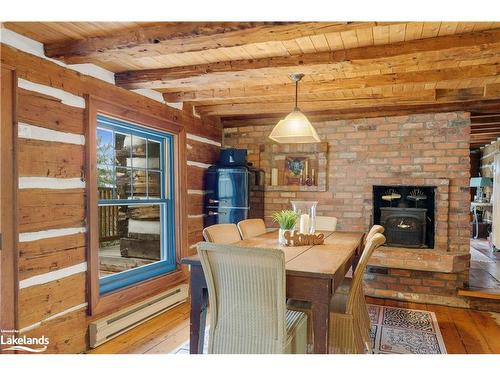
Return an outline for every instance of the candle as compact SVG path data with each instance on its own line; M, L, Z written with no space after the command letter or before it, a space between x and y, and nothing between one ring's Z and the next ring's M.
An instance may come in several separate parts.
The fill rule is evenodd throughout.
M313 186L314 185L316 185L315 176L315 170L313 167L311 174L311 178Z
M305 163L305 176L307 179L308 175L308 160L306 160Z
M302 214L300 217L299 232L302 233L309 233L309 215L307 214Z
M278 184L278 169L276 168L272 168L271 175L271 185L273 186L277 186Z

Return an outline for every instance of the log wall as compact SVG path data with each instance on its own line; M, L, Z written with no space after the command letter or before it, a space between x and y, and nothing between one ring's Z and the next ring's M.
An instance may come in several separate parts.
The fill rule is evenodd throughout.
M181 124L187 131L187 168L188 183L187 194L189 241L182 254L193 254L195 242L201 238L202 222L203 173L206 168L217 159L222 135L220 124L216 120L195 117L187 111L180 111L140 95L115 86L6 45L1 43L1 64L13 68L18 79L17 102L15 109L18 127L16 160L19 184L17 195L17 224L19 239L17 244L19 281L17 314L20 333L29 336L45 335L50 341L48 353L76 353L85 351L88 347L87 329L90 318L87 314L88 295L86 289L87 265L86 218L87 209L85 197L85 129L87 109L84 99L87 95L92 95Z

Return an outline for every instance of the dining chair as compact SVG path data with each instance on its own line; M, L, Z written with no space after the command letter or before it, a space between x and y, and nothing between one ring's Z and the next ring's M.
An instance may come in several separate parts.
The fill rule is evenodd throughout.
M332 298L330 306L329 347L329 353L355 354L359 353L372 352L372 346L370 334L371 325L369 319L365 298L363 283L363 278L369 259L375 250L385 243L386 239L382 234L377 233L367 242L361 257L359 264L354 273L351 287L348 294L335 293ZM365 319L368 318L368 325Z
M354 304L351 306L352 310L351 315L355 315L357 327L354 327L352 332L357 332L360 334L356 337L356 341L348 342L349 345L345 347L345 353L353 352L351 353L364 353L359 350L358 339L369 353L372 349L371 339L370 336L371 324L363 288L363 278L367 263L374 250L385 243L385 237L379 233L375 233L366 244L362 253L360 262L354 273L354 279L344 279L344 281L336 290L330 302L330 314L346 311L347 305L351 297L354 298ZM311 349L313 342L311 319L311 307L310 303L303 301L289 299L286 308L306 313L309 317L308 334L308 347ZM355 286L354 282L356 275L361 278L360 285L356 287L361 290L352 296ZM337 320L342 321L352 319L347 317L337 317ZM343 352L336 349L332 349L334 353Z
M372 239L374 235L378 233L382 234L385 232L385 228L381 225L373 225L370 229L366 236L365 235L363 246L370 240Z
M210 309L210 322L208 346L208 354L240 354L305 353L307 344L307 315L296 311L286 310L285 261L283 250L276 249L248 248L204 242L199 242L197 248L208 289Z
M258 218L256 219L248 219L241 221L237 224L242 239L252 238L258 236L267 232L265 224L263 220Z
M371 324L365 297L362 293L359 300L359 307L358 311L359 315L359 321L361 325L361 331L363 334L364 340L368 350L371 350L371 340L369 335L371 328ZM356 266L353 265L336 291L337 296L343 295L343 299L345 300L351 289L353 280L353 269L355 270L359 264L360 259L356 262ZM376 234L384 234L385 228L380 225L373 225L364 239L363 246L363 251L360 257L362 257L365 252L369 247L366 245L373 239ZM337 297L338 300L341 297Z
M205 240L209 242L221 244L229 244L237 242L241 240L240 232L235 224L216 224L211 226L204 228L202 233Z
M378 225L373 225L370 229L368 233L366 235L363 240L362 248L364 249L366 244L375 234L379 233L383 234L385 230L384 226ZM349 281L352 277L353 272L356 268L359 262L361 255L362 254L356 254L354 258L352 266L349 270L346 276L345 280Z
M315 230L322 231L330 231L332 232L336 230L337 223L337 219L336 217L324 216L316 216L315 221Z

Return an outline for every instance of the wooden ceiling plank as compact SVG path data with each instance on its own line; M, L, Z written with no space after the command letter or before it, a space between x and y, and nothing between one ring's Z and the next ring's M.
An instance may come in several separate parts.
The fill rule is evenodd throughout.
M465 48L456 48L444 51L419 53L367 61L352 61L330 64L267 68L225 73L217 73L190 77L183 79L163 81L151 81L140 84L146 87L159 89L159 91L186 91L224 86L226 87L245 86L251 81L254 85L265 84L259 80L265 77L275 77L280 76L286 78L292 73L299 71L303 73L308 77L318 77L324 74L331 74L333 79L371 75L431 70L465 66L500 63L500 39L499 43ZM490 78L490 83L500 83L500 76ZM481 58L484 54L486 49L488 58Z
M493 97L496 96L500 96L500 83L491 83L493 84L489 84L485 85L485 96L489 96Z
M443 88L445 82L453 82L460 79L475 77L496 76L500 71L500 65L494 64L485 65L435 70L420 72L397 73L391 74L339 79L330 81L303 82L299 88L299 99L301 94L322 93L327 93L334 90L362 88L413 83L424 83L436 81L440 82L440 88ZM239 98L241 99L261 96L294 93L294 83L276 85L247 86L238 89L232 88L225 90L203 90L180 92L173 92L163 93L166 100L170 102L197 101L195 100Z
M422 34L422 38L430 38L437 37L438 35L441 24L441 22L425 22L423 27Z
M136 71L128 71L117 73L116 78L117 85L127 88L157 88L162 87L162 82L218 73L233 73L248 70L255 70L267 68L271 68L341 63L354 61L357 65L365 60L367 64L372 60L389 58L426 52L439 51L457 48L464 48L497 43L500 39L500 29L494 29L475 33L462 34L400 42L392 44L378 45L326 52L311 53L296 55L225 61L213 63Z
M411 22L407 24L405 35L405 41L415 40L416 39L420 39L422 35L423 26L424 22Z
M121 56L134 57L154 56L165 54L199 51L224 47L230 47L263 42L288 40L331 32L351 30L376 25L374 22L223 22L184 22L174 24L158 25L150 27L143 27L133 30L103 37L94 37L76 41L53 43L45 45L45 52L48 57L57 58L69 63L78 63L87 62L92 59L98 59L102 60L119 58Z

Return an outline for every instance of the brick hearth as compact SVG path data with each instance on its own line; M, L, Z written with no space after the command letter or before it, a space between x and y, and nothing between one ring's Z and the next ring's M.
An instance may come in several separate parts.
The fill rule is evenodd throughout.
M313 123L322 141L328 143L327 192L289 191L265 191L265 217L268 225L273 226L270 216L274 211L289 208L290 199L318 200L318 214L339 217L338 230L366 231L372 223L372 185L417 185L436 186L436 244L434 249L409 251L408 249L384 248L376 253L371 262L374 266L385 268L387 274L369 271L366 276L367 288L370 294L401 299L424 300L431 303L435 296L455 297L457 289L462 287L468 276L469 232L469 153L470 121L469 114L464 112L455 112L350 120L325 121ZM265 146L273 143L267 137L275 123L264 126L253 126L224 129L224 147L248 148L249 160L266 171L266 185L270 185L270 165Z

